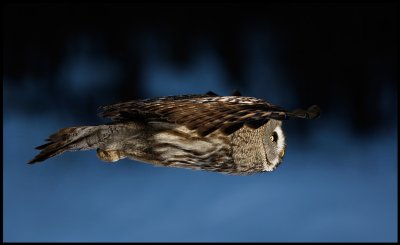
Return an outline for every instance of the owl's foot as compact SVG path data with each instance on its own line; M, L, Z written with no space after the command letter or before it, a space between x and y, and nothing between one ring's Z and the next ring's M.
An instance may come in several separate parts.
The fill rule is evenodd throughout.
M116 150L107 150L97 149L97 155L100 160L108 162L115 162L126 157L122 151Z

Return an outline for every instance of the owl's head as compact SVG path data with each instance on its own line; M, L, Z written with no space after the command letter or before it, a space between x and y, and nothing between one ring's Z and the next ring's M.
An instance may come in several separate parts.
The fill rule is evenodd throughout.
M265 171L271 171L275 169L281 162L284 155L284 151L286 146L285 141L285 137L282 128L282 121L272 119L267 122L266 127L266 133L263 141L267 159L269 164L265 165Z

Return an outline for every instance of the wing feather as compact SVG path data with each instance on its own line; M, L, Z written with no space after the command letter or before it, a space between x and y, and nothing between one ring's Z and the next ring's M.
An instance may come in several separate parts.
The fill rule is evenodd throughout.
M228 135L246 125L252 128L257 128L266 123L269 119L284 120L291 118L299 118L312 119L318 117L320 112L318 106L312 106L305 110L300 109L289 111L277 106L271 104L263 100L251 97L235 96L219 96L211 92L203 95L190 95L172 96L150 99L132 101L105 106L100 108L102 110L99 115L103 117L109 118L114 122L128 121L133 120L150 121L154 120L159 121L164 121L184 125L191 130L197 130L199 135L205 136L219 129L222 132Z

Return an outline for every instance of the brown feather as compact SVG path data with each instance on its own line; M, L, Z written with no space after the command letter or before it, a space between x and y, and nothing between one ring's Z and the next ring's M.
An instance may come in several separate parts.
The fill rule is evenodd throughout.
M270 119L285 120L291 117L312 119L319 115L319 108L315 106L311 107L307 110L296 110L291 112L262 100L251 97L233 96L218 96L214 93L209 93L202 95L189 95L173 96L119 103L103 107L103 112L99 114L104 117L111 118L114 122L130 120L152 121L151 120L170 122L185 126L191 130L196 130L199 135L205 136L219 129L226 134L231 134L240 128L245 124L252 128L258 128Z

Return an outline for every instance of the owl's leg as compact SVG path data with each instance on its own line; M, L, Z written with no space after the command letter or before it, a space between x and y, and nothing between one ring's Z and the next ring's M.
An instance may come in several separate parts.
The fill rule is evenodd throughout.
M115 162L126 157L126 156L124 153L124 152L117 150L103 150L98 148L97 150L97 154L98 158L102 160L102 161L111 162Z

